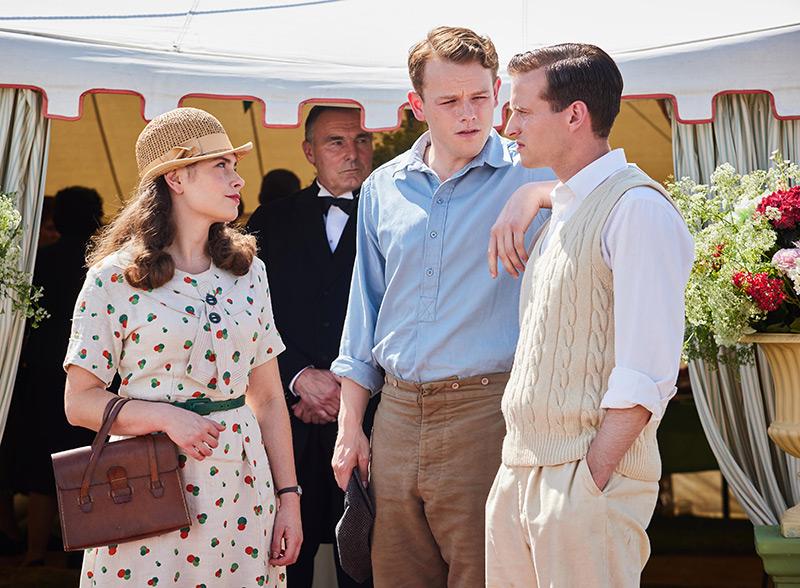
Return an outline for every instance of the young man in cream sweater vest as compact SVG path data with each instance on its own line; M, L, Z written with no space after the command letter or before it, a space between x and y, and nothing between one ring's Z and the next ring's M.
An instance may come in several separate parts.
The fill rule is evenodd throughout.
M623 81L616 64L604 51L591 45L565 44L516 55L510 62L512 115L506 133L516 140L524 166L553 168L560 181L552 193L553 215L536 237L523 279L520 307L520 332L512 372L501 403L507 427L500 467L487 503L486 540L487 587L533 586L623 588L637 586L650 551L646 530L656 502L661 467L655 431L675 388L683 332L684 290L693 259L693 244L682 218L661 186L626 160L622 150L610 150L608 136L620 105ZM499 243L519 243L520 218L527 218L523 193L511 199L494 230L508 233ZM523 267L526 253L509 248L498 251L506 266Z

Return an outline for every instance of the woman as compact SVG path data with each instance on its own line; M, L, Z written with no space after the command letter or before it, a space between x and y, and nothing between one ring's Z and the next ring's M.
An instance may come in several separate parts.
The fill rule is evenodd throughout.
M81 586L151 585L212 586L285 586L284 566L295 562L302 538L298 493L293 462L289 423L275 357L285 348L273 325L265 267L255 255L255 240L225 225L236 218L243 180L236 172L237 160L253 148L250 143L234 149L219 121L204 111L182 107L153 119L140 134L135 148L141 181L136 196L101 235L88 259L90 267L75 309L71 339L64 364L67 371L65 406L70 423L99 430L104 408L112 396L106 389L117 371L122 379L119 394L133 399L121 411L111 432L117 435L143 435L162 430L178 445L181 473L192 520L191 527L152 538L86 551ZM207 417L195 413L199 405L212 411Z

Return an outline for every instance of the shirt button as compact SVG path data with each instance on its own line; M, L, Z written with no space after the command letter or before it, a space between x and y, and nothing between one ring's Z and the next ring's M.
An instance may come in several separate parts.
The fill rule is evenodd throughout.
M330 322L326 321L322 323L322 325L325 329L326 328L330 327Z
M485 386L488 385L489 381L489 379L484 377L484 378L481 379L481 384Z
M433 276L434 272L433 269L429 268L425 272L428 277Z
M459 389L460 385L458 382L454 382L451 386L453 390Z
M218 301L216 297L211 294L207 294L205 298L206 303L210 305L216 305Z
M431 239L432 238L436 238L438 234L437 233L436 231L432 231L430 234Z
M443 204L444 200L440 197L437 198L437 203L439 204Z
M220 323L221 319L220 315L215 312L213 312L208 315L209 321L215 324Z

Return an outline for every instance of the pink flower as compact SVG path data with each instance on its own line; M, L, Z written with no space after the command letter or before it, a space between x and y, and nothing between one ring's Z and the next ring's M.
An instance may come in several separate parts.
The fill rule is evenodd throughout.
M790 249L782 249L776 252L772 259L772 265L781 271L787 273L798 268L800 265L800 248L794 248Z

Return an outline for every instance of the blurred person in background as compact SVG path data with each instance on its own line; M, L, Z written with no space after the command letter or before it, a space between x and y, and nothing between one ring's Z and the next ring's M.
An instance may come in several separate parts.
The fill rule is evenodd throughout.
M23 345L10 416L3 440L3 454L9 456L7 463L12 492L22 492L29 495L27 526L27 550L23 562L25 566L43 565L57 510L55 487L50 455L56 452L89 444L94 436L89 430L69 425L64 414L62 399L65 377L61 364L69 339L72 311L86 273L85 258L88 242L100 226L103 218L102 199L96 190L79 185L61 189L44 207L39 238L49 241L56 235L60 235L55 242L41 247L37 254L33 280L35 286L43 288L42 306L51 315L37 328L29 331ZM45 216L49 206L52 211L51 219Z

